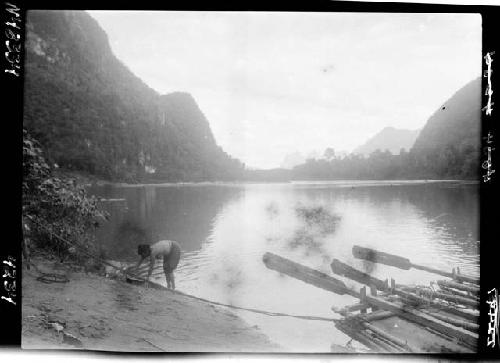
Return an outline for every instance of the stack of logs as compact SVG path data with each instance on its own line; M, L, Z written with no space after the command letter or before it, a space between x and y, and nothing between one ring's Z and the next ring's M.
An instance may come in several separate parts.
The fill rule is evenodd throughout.
M458 268L450 273L432 268L411 263L408 259L354 245L352 253L355 257L404 269L414 268L450 277L452 280L437 280L436 285L440 288L399 285L395 280L381 280L354 268L336 259L331 262L331 269L335 274L346 277L364 285L359 291L346 286L344 282L329 275L302 265L271 253L264 254L263 261L267 267L323 289L342 295L347 294L359 299L358 303L339 309L332 307L334 311L344 317L335 322L337 328L375 352L473 352L477 349L479 322L478 304L479 287L477 279L460 274ZM402 337L397 337L373 324L378 320L382 321L392 317L396 317L423 328L436 338L427 339L433 342L440 340L441 344L414 345Z

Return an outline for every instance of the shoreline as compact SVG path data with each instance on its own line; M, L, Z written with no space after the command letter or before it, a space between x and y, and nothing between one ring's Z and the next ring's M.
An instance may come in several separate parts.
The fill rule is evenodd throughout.
M462 185L479 185L480 181L474 180L446 179L430 179L426 180L420 179L397 180L294 180L278 182L276 181L263 182L249 181L227 182L178 182L156 183L134 183L136 184L116 182L98 183L92 185L100 187L106 185L110 185L114 187L126 188L147 187L186 187L209 186L233 186L256 185L287 185L296 186L319 185L326 185L342 187L347 186L389 186L412 185L434 184L441 183L452 183Z
M74 270L56 261L35 257L31 260L42 272L64 274L70 281L65 283L46 283L37 280L38 273L33 269L23 269L22 284L23 288L22 311L22 349L59 349L130 352L277 352L281 348L261 332L257 326L249 326L239 317L228 309L222 308L165 290L144 287L97 275Z
M323 179L311 180L307 179L271 180L267 181L253 180L217 181L190 181L168 182L144 182L130 183L118 181L111 181L92 175L71 171L57 170L56 175L75 179L77 183L88 187L92 186L96 186L100 187L108 185L120 187L147 187L151 186L155 187L162 186L196 186L211 185L234 186L245 185L276 184L304 185L313 184L326 184L333 185L343 183L348 183L362 185L371 183L383 185L386 184L415 184L438 183L455 183L471 185L480 184L480 180L472 179L424 179L420 178L408 179Z

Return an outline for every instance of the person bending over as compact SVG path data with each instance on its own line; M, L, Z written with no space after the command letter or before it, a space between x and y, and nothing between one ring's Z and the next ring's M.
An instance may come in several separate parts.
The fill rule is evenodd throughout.
M146 258L150 258L148 274L147 279L149 280L153 270L156 259L162 257L163 259L163 267L167 283L167 287L170 289L175 289L174 271L179 263L181 252L180 246L177 242L168 240L162 240L152 245L142 244L138 246L138 254L140 255L140 259L135 268L138 268Z

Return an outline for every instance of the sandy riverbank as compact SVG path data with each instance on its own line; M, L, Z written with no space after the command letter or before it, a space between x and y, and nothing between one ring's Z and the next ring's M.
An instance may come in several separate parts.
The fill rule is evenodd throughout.
M62 264L37 258L32 261L44 272L64 273L70 281L65 283L46 283L36 280L39 275L35 270L23 270L22 345L23 349L80 349L139 352L269 352L276 351L280 348L273 344L259 331L258 327L250 327L231 311L167 291L138 286L92 274L74 271Z

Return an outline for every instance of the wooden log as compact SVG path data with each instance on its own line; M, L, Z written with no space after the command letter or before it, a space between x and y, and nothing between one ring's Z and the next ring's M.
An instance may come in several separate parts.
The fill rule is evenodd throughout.
M377 333L372 332L368 329L366 329L367 335L387 352L390 353L408 353L408 351L395 344L379 335L375 334ZM370 333L367 332L370 331Z
M410 344L410 349L421 353L426 352L443 353L441 352L458 353L472 353L474 350L467 346L458 345L455 339L447 335L441 333L428 327L423 327L431 333L430 341L433 341L432 336L438 336L443 339L448 340L449 344L443 342L434 344L427 344L420 346L414 346ZM358 316L354 316L348 319L351 320L359 320ZM380 314L383 312L378 312L374 314ZM366 316L372 315L371 313Z
M463 297L456 295L440 292L432 292L432 298L436 298L440 299L457 304L459 304L470 307L474 309L478 310L479 304L478 300ZM405 287L404 290L411 291L418 294L419 289L414 287Z
M479 318L479 313L474 311L467 311L452 307L441 302L436 300L428 300L422 297L410 292L399 289L395 291L399 296L409 300L415 301L424 306L428 305L434 307L438 309L466 319L472 322L477 322Z
M382 309L394 312L397 315L405 319L424 326L428 326L449 336L456 338L465 345L476 347L479 335L439 320L423 312L400 303L393 303L381 297L367 295L363 297L364 302ZM263 260L267 267L296 278L324 289L341 295L346 294L359 298L360 294L356 290L347 287L344 283L325 274L276 255L269 253L265 253Z
M437 283L440 287L446 287L455 289L463 291L469 292L475 295L479 295L480 291L480 287L473 285L467 285L465 284L452 281L442 280L438 280Z
M356 333L352 332L363 329L362 322L371 322L386 319L396 315L392 312L380 310L376 312L363 315L354 315L341 322L349 321L350 331L346 331L339 329L352 338L360 342L369 347L368 343L363 342L361 337ZM442 352L444 351L457 353L462 352L464 353L473 351L469 348L463 348L460 346L453 343L454 339L446 335L425 326L425 329L429 330L430 334L436 335L449 341L450 345L443 347L444 346L420 347L410 346L410 349L416 352ZM368 340L373 343L378 343L378 342L373 335L365 335ZM386 347L382 349L387 352L389 348ZM380 345L376 345L380 350ZM360 323L353 323L357 321Z
M454 342L456 339L449 336L433 329L429 327L425 327L425 331L426 330L432 334L437 336L450 342Z
M386 340L387 340L401 348L403 350L411 353L414 352L418 352L421 350L417 348L412 346L411 346L405 341L390 334L368 322L363 322L362 324L364 328L368 329L379 335Z
M452 273L433 268L412 263L409 259L399 256L355 245L352 249L353 256L357 258L362 259L376 263L379 263L400 268L398 269L408 270L412 268L418 269L437 274L462 281L478 284L478 279L453 272Z
M479 285L479 280L476 278L470 276L462 275L458 273L454 273L454 272L451 273L426 266L416 264L412 264L412 267L418 269L422 270L436 274L452 278L453 279L460 282L464 281L472 284Z
M348 265L347 265L336 259L331 262L331 267L333 272L358 282L387 290L388 280L383 281L373 277ZM446 311L454 314L458 316L464 317L472 321L477 321L477 316L448 306L433 300L428 300L414 294L409 294L404 291L406 289L411 289L411 287L407 287L403 285L396 285L395 280L391 278L391 293L417 302L421 304L430 305L441 308ZM456 303L456 299L452 301ZM471 302L467 300L467 302Z
M378 306L379 308L394 312L397 315L405 319L421 325L430 327L449 336L456 338L469 346L476 346L478 341L478 334L465 330L466 329L456 327L451 324L442 321L423 312L400 303L389 302L379 297L367 295L366 299L368 303Z
M370 285L370 294L373 296L377 296L378 294L377 289L374 284ZM379 309L376 307L372 307L372 311L376 311Z
M409 352L407 348L402 346L398 344L384 333L380 334L377 332L381 331L368 322L362 320L357 317L349 318L341 322L346 325L353 331L354 331L356 336L364 340L363 345L371 346L367 344L373 344L373 346L378 348L382 352L396 353L400 353Z
M342 262L334 258L330 266L333 272L338 275L346 277L350 279L366 285L373 285L377 288L381 290L385 290L386 286L384 281L376 278L368 274L358 270Z
M458 290L444 286L440 286L440 290L445 293L463 297L475 300L479 303L479 297L477 296L471 295L471 293L464 291Z
M477 347L472 347L460 345L456 344L456 340L435 330L428 327L425 327L426 330L430 332L430 333L448 341L452 345L444 344L446 345L440 344L430 345L430 347L440 347L442 352L453 353L470 353L477 352ZM441 350L436 350L439 351Z
M355 258L361 259L375 263L379 263L387 265L396 267L400 269L408 270L412 267L409 259L402 257L394 255L355 245L352 249L352 253Z
M343 315L347 315L351 312L359 311L364 309L368 309L370 306L366 304L360 303L355 303L357 304L350 305L343 308L337 308L334 306L332 306L331 310L339 314Z
M364 285L360 290L360 302L361 304L365 303L366 299L366 288ZM366 313L368 309L364 308L359 311L362 313Z
M353 339L368 347L371 351L375 353L394 352L393 348L382 342L370 336L365 332L358 326L353 326L349 321L345 320L343 321L339 321L335 323L335 327Z
M391 312L383 310L377 310L369 313L357 315L353 317L362 316L365 321L369 321L382 320L396 315ZM359 311L364 307L366 309L370 307L369 305L362 304L358 304L350 305L343 308L337 308L332 306L331 310L337 313L346 317L349 316L349 313Z
M459 319L444 315L438 312L436 313L431 311L425 310L426 313L438 319L446 322L458 327L460 327L476 333L479 331L479 324Z
M383 310L377 310L377 311L363 315L362 318L365 321L369 322L373 321L386 319L394 316L396 315L392 312Z
M359 298L359 293L350 289L341 281L321 272L299 264L290 260L268 252L264 254L263 259L264 264L270 269L283 273L307 283L311 284L315 286L340 295L349 294L355 297Z
M348 336L352 339L357 341L364 345L366 347L367 347L370 352L377 353L382 353L385 351L381 347L374 344L372 340L367 337L360 334L360 332L350 328L344 325L338 324L336 324L336 328Z

